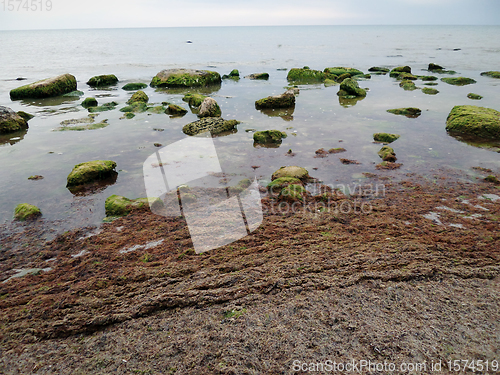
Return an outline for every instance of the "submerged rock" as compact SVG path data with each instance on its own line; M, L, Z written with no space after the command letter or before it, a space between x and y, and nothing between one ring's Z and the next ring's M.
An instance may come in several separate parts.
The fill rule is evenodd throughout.
M34 219L42 215L41 210L37 207L33 205L26 203L22 203L17 205L14 211L14 219L21 221L30 220L30 219Z
M373 136L374 140L378 142L389 143L391 143L400 138L400 135L398 134L382 133L374 133Z
M141 90L147 87L147 84L143 83L128 83L122 87L123 90L130 91Z
M221 85L221 77L219 73L213 71L188 69L167 69L159 72L152 80L150 84L151 87L163 87L167 88L184 87L203 87L213 85Z
M120 109L120 112L131 113L140 113L144 112L148 109L147 104L148 103L140 102L133 102L133 103Z
M351 78L347 78L340 84L340 88L338 93L336 94L339 96L345 97L347 96L362 97L366 96L366 90L360 88L358 84L355 80Z
M196 121L188 124L183 127L183 132L188 135L192 136L208 131L210 131L212 135L216 135L225 132L231 131L235 129L237 124L239 124L239 121L233 120L225 120L219 117L206 117Z
M282 143L282 139L287 137L287 134L278 130L266 130L264 131L258 131L253 134L253 139L256 144L280 144Z
M447 118L446 130L451 133L457 133L475 136L476 137L500 140L500 112L493 109L482 107L467 105L454 106Z
M27 121L28 121L35 117L35 116L26 112L22 111L18 111L17 114Z
M92 97L89 97L84 100L81 105L85 108L98 106L98 103L96 99Z
M254 73L244 77L253 80L268 80L269 78L269 74L267 73Z
M284 177L289 177L296 178L304 182L305 182L310 179L309 173L308 172L305 168L297 166L283 166L272 174L272 176L271 180L273 181L279 178Z
M71 187L81 185L92 182L105 179L117 174L115 171L116 166L116 162L108 160L96 160L78 164L73 168L72 172L68 175L67 180L67 187Z
M471 93L470 93L466 96L470 99L477 100L479 100L483 98L483 96L477 94Z
M207 98L207 96L200 94L193 94L189 93L191 94L187 94L181 99L184 101L188 103L190 107L197 107L201 106L202 102Z
M199 108L198 117L202 118L203 117L220 117L221 115L221 110L216 100L210 97L206 97L201 104Z
M58 96L77 90L77 85L76 78L70 74L64 74L58 76L42 80L14 89L10 91L10 96L12 100L31 98L45 98Z
M398 115L404 115L411 118L415 118L421 115L421 111L419 108L411 107L405 107L407 108L388 109L387 112Z
M103 75L95 76L91 78L87 81L87 85L91 86L92 87L102 87L114 85L118 82L118 78L113 74L108 74L110 75Z
M295 106L295 96L293 90L288 90L284 93L279 95L274 96L270 96L256 101L255 104L256 109L266 109L287 108Z
M107 111L114 110L118 104L117 102L111 101L113 102L106 103L100 106L90 107L87 108L88 112L93 113L98 112L102 112Z
M421 76L417 77L419 78L423 81L436 81L438 78L434 76Z
M453 85L462 86L475 83L477 82L473 79L465 77L449 77L447 78L441 78L441 81Z
M494 78L500 79L500 71L486 71L481 73L481 76L488 76Z
M321 83L325 81L326 76L324 72L317 70L313 70L305 67L303 68L293 68L288 72L287 76L287 80L291 82L298 83L306 84L311 83Z
M0 106L0 134L9 133L27 129L28 125L27 120L17 113L8 107Z

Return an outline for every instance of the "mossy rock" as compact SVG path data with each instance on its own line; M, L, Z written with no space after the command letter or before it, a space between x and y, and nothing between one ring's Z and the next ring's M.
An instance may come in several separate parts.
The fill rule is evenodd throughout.
M400 74L404 73L408 73L411 74L411 67L409 66L399 66L401 67L396 67L391 70L389 74L390 77L397 78Z
M300 201L304 201L305 197L308 193L306 189L300 184L290 184L282 189L279 195L279 199L281 200L293 202Z
M28 128L28 124L26 119L21 116L8 107L0 106L0 134L10 133L19 131L24 130Z
M258 131L253 134L253 139L255 143L260 144L268 144L272 143L276 144L280 144L282 143L282 139L287 137L287 134L278 130L266 130L264 131Z
M95 98L91 97L88 97L83 101L81 105L85 108L94 107L98 106L98 102Z
M125 197L117 195L111 195L106 199L105 204L105 212L107 217L116 217L125 216L135 209L138 209L148 207L148 198L130 199Z
M382 147L378 154L382 159L384 161L390 162L394 162L397 160L396 155L393 148L387 145Z
M402 80L399 85L401 87L405 90L410 91L416 90L417 88L417 87L413 81L409 80Z
M87 85L88 85L92 87L102 87L114 85L118 82L118 78L113 74L110 74L106 75L100 75L92 77L87 81Z
M56 129L58 131L79 131L92 130L101 129L106 127L109 125L107 121L109 120L105 119L98 123L93 122L93 121L85 125L64 125Z
M142 102L135 102L131 104L120 109L120 112L131 113L140 113L145 112L148 108L146 103Z
M422 91L424 94L431 95L435 95L439 93L439 90L428 87L424 87L423 89L422 87Z
M451 133L458 133L483 138L498 140L500 140L500 112L493 109L482 107L467 105L454 106L447 118L446 130Z
M206 117L196 121L188 124L183 127L183 132L188 135L192 136L208 131L213 135L217 135L226 132L234 130L239 121L233 120L225 120L219 117Z
M249 75L244 78L247 78L253 80L268 80L269 78L269 74L264 72L262 73L254 73Z
M127 102L129 104L131 104L139 102L146 103L149 101L149 97L143 92L145 91L136 91Z
M336 78L336 82L341 83L346 79L349 78L351 78L351 74L349 73L345 73L340 75Z
M387 112L398 115L404 115L411 118L415 118L421 115L421 111L419 108L411 107L405 107L407 108L388 109Z
M322 83L325 79L325 73L321 71L303 68L291 68L287 75L287 80L294 83L305 84Z
M374 133L373 136L374 140L378 142L389 143L391 143L398 139L401 136L399 134L381 133Z
M418 79L418 77L410 73L402 72L397 77L398 80L411 80L413 81Z
M191 94L187 94L181 99L184 101L188 103L190 107L199 107L207 97L207 96L200 94L195 94L189 93Z
M445 69L445 68L439 65L433 63L429 63L428 68L427 70L430 71L440 71Z
M202 118L205 117L220 117L222 114L221 110L216 100L210 97L206 97L202 103L199 108L198 117Z
M434 81L438 80L438 78L434 76L419 76L419 78L423 81Z
M324 83L325 87L334 86L338 85L339 83L336 81L329 78L328 78L324 80Z
M224 75L223 74L222 79L229 79L238 80L240 79L240 75L238 70L237 69L233 69L228 75Z
M182 69L167 69L159 72L152 80L150 84L151 87L155 87L174 88L178 87L182 88L197 87L203 87L213 85L221 85L221 77L219 73L212 71L204 70Z
M340 84L340 88L338 93L336 94L339 96L343 96L343 97L347 96L362 97L366 96L366 90L360 88L357 82L357 81L352 78L347 78Z
M296 178L304 182L310 179L308 171L305 168L297 166L284 166L279 169L273 173L271 180L273 181L279 178L284 177L291 177Z
M49 78L19 87L10 91L10 96L12 100L23 99L28 99L45 98L59 96L76 90L77 86L76 78L70 74L65 74L50 78Z
M500 181L496 176L492 175L489 175L483 179L487 182L488 182L492 183L496 185L500 185Z
M475 83L477 82L473 79L465 77L447 77L445 78L441 78L441 82L442 81L449 84L458 86L462 86Z
M28 121L35 117L35 116L26 112L22 111L19 111L16 113L26 121Z
M116 164L114 161L106 160L97 160L76 164L72 171L68 176L67 179L67 187L77 186L96 181L105 179L114 175L115 173Z
M470 99L476 100L480 100L484 97L483 96L476 94L472 93L470 93L466 96Z
M90 107L87 108L88 112L92 113L101 112L107 111L114 110L118 104L118 103L113 101L113 102L106 103L100 106Z
M293 177L280 177L270 182L267 186L267 188L271 194L277 194L285 187L291 184L300 184L302 183L300 179Z
M389 68L375 66L368 69L369 72L379 73L385 74L391 71L390 70Z
M178 105L174 104L169 104L166 110L165 109L165 113L170 115L173 116L184 116L188 111L184 108Z
M364 73L358 69L346 67L329 67L324 69L324 73L328 76L328 75L332 75L337 77L341 75L346 73L350 75L350 77L354 77L360 75L364 75Z
M128 83L123 86L122 89L128 91L132 91L141 90L147 87L147 84L143 83Z
M494 78L500 79L500 71L486 71L481 73L481 76L486 76Z
M135 114L132 112L126 112L124 115L125 118L127 119L131 119L135 117Z
M33 205L26 203L22 203L17 205L14 211L14 219L17 220L22 221L34 219L42 215L41 210L37 207Z
M292 90L288 90L284 93L279 95L272 96L268 96L267 98L260 99L255 102L255 109L268 109L289 108L295 106L295 96Z

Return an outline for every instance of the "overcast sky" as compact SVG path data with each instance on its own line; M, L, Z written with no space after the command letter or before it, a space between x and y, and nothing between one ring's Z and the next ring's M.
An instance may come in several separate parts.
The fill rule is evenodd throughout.
M172 0L1 0L0 5L0 30L90 28L155 27L205 26L295 25L481 25L500 25L500 0L330 0ZM25 9L27 3L39 8L35 11ZM39 10L42 3L43 10ZM47 8L51 4L51 11Z

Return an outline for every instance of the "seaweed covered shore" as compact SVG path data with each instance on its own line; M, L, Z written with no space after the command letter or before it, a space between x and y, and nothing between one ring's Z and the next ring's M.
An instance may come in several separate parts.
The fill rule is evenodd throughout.
M0 293L0 370L7 374L131 374L271 374L308 373L302 363L363 361L426 364L419 373L431 373L431 363L442 362L444 374L447 361L461 359L488 361L499 360L500 304L500 197L498 186L487 181L471 182L461 175L447 171L436 171L433 180L411 175L399 183L385 180L383 174L370 176L372 181L385 183L385 195L376 197L348 196L338 198L344 202L363 201L370 205L370 210L325 210L321 212L300 211L284 213L272 209L273 201L263 196L264 222L255 232L231 244L196 255L184 219L159 217L144 209L99 227L69 231L45 243L37 238L44 228L28 224L16 233L3 234ZM14 269L37 269L38 273L10 279Z

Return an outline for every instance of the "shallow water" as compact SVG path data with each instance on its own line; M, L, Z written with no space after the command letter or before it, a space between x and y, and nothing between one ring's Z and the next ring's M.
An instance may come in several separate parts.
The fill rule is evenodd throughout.
M311 175L329 184L344 185L362 183L364 172L403 176L407 173L417 173L432 177L436 168L447 167L470 171L470 167L477 166L499 170L500 156L494 149L481 149L451 137L445 131L446 118L453 105L470 104L500 109L498 104L500 80L480 76L481 71L498 69L500 54L491 35L498 35L499 27L244 27L240 28L197 28L0 32L1 57L0 104L34 114L27 132L0 137L0 223L11 221L14 208L18 203L27 202L40 207L46 220L64 220L62 227L68 228L99 223L104 216L104 201L111 193L133 198L146 196L141 165L156 149L155 142L164 146L184 138L182 126L198 119L192 112L181 118L171 118L165 114L142 113L129 120L119 118L124 114L118 111L132 94L121 89L126 82L149 82L159 70L175 67L210 69L225 75L236 67L242 75L265 71L271 75L269 81L254 81L246 79L224 81L220 89L211 93L221 107L225 119L241 120L237 133L214 139L224 172L256 177L264 183L281 165L299 165L307 168ZM285 117L271 116L255 109L254 100L284 92L287 71L281 69L307 65L314 69L336 66L350 66L365 71L375 65L391 67L409 64L414 74L428 75L424 70L431 61L476 80L476 84L458 88L437 80L438 95L425 95L420 90L405 91L388 75L373 75L370 80L360 81L360 86L369 89L367 97L344 107L337 96L338 86L302 85L294 110ZM117 162L118 177L117 182L90 195L74 195L66 189L66 178L75 164L96 159L109 159ZM28 101L11 101L8 94L11 89L32 81L67 72L76 75L79 89L86 94L80 98L57 98ZM54 132L64 120L85 118L89 113L79 104L87 96L95 96L101 104L113 101L120 103L116 110L99 113L96 122L107 119L109 125L100 130ZM402 169L392 172L378 172L375 167L380 161L372 136L375 132L399 133L401 137L392 144ZM277 129L289 135L278 148L254 147L250 129ZM185 92L158 90L149 87L144 90L152 103L171 102L188 107L181 99ZM84 84L92 75L114 73L121 79L117 86L107 90L94 90ZM414 119L387 113L386 109L410 106L422 108L422 115ZM315 159L315 149L344 147L347 152ZM358 160L360 165L343 165L339 157ZM474 101L467 98L469 91L482 95L482 100ZM43 175L44 179L36 181L27 180L30 175ZM285 154L290 148L295 154L294 158ZM28 81L11 80L21 76ZM421 80L416 86L425 87Z

